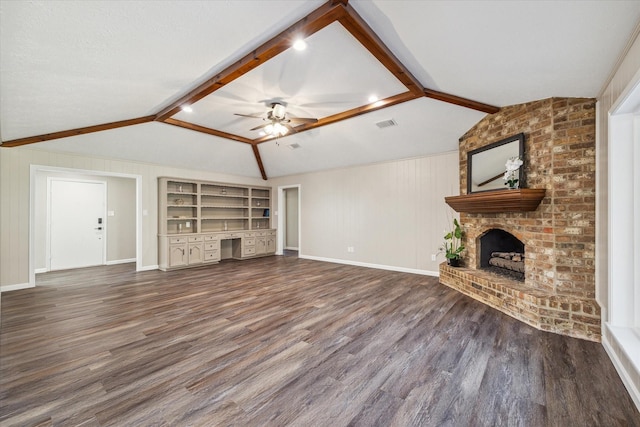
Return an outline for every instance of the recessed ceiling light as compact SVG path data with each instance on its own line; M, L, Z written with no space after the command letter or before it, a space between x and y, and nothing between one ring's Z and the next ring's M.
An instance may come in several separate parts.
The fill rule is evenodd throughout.
M368 99L368 100L370 103L374 103L378 101L379 100L378 96L374 95L370 95Z
M302 39L299 39L294 42L293 47L295 50L302 51L306 49L307 47L307 46L306 42Z
M181 110L187 113L190 113L194 110L188 105L184 106L182 106Z

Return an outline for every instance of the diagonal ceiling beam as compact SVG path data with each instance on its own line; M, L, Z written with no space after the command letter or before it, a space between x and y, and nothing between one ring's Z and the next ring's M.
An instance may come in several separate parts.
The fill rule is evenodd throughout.
M257 163L262 176L263 180L267 180L267 176L264 167L259 150L259 148L257 144L252 144L252 149Z
M461 106L490 114L497 113L501 108L476 101L471 100L453 95L425 88L424 91L424 96L430 98Z
M187 129L194 131L208 134L240 142L249 144L253 144L255 142L253 140L237 135L228 133L214 129L183 121L175 119L170 118L163 121L164 123Z
M1 147L13 147L41 142L97 132L123 127L152 122L153 122L156 117L152 115L138 118L119 121L62 131L34 136L11 140L2 142Z

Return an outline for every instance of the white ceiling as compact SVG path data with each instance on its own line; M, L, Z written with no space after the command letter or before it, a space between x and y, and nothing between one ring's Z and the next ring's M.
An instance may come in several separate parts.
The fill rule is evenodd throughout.
M325 1L91 1L0 1L0 136L3 141L146 116L158 112L322 5ZM640 20L640 1L448 1L352 0L348 3L359 13L394 54L425 87L496 106L504 106L555 96L597 97ZM360 99L372 90L382 97L404 92L405 88L338 24L333 24L308 38L309 49L298 56L288 50L195 104L192 115L180 112L173 117L254 139L258 136L247 130L261 123L260 119L240 118L232 113L250 114L266 110L267 100L282 99L288 103L288 112L304 117L323 117L367 102ZM485 114L425 97L384 109L259 145L265 171L269 177L432 154L457 149L457 139ZM261 176L250 145L161 123L149 123L39 143L30 147L162 164L255 177ZM374 123L393 118L399 125L381 130ZM301 146L294 151L286 147L294 142Z

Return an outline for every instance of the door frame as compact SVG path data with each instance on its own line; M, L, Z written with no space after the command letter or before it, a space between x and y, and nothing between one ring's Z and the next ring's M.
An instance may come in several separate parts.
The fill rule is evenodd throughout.
M285 190L294 188L298 188L298 256L302 255L302 223L301 216L302 187L301 184L278 186L278 199L277 242L276 255L283 255L285 243L284 239L285 215L286 211Z
M33 287L36 283L35 278L36 273L35 268L35 212L36 190L36 176L37 172L59 172L77 175L106 176L135 179L136 185L136 195L135 199L136 207L136 271L143 271L142 256L142 226L143 222L142 197L142 175L101 171L96 170L78 169L50 166L30 164L30 188L29 211L29 257L28 261L29 277L29 285Z
M107 193L108 189L106 181L72 178L68 178L52 176L47 176L47 187L46 238L46 255L45 264L47 271L51 271L51 206L52 200L51 196L52 182L56 181L77 182L81 183L102 184L104 189L103 212L102 219L103 217L103 233L102 256L101 265L106 265L107 257L107 220L106 216L107 212Z

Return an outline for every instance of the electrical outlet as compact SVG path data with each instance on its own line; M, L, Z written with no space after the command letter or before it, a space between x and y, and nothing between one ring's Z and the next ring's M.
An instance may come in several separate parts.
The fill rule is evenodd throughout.
M436 261L436 256L437 255L433 254L431 256L431 261Z
M349 253L354 253L354 247L350 246L348 246L347 251Z

